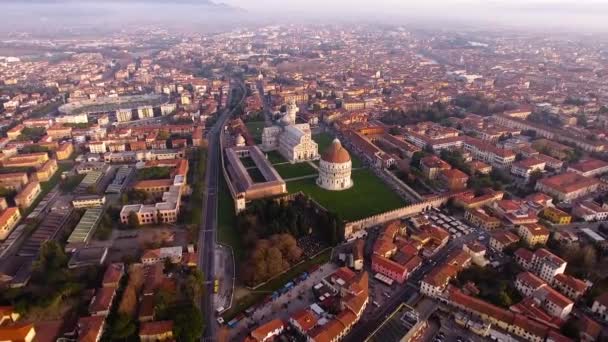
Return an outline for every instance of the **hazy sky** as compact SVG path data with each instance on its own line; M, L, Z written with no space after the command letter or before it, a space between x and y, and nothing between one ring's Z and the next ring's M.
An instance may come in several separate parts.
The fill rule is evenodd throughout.
M578 31L593 29L608 32L608 22L606 18L608 11L608 0L223 0L226 4L234 5L261 16L280 15L284 18L310 16L321 18L367 17L371 20L394 19L406 19L410 21L422 21L429 19L476 24L480 22L488 24L496 23L498 25L521 26L531 25L547 29L556 29Z

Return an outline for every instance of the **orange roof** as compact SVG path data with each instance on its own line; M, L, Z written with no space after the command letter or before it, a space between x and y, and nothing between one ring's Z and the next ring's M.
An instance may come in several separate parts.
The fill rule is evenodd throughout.
M311 310L307 309L303 309L296 313L290 317L295 321L296 321L302 330L302 331L306 332L312 329L316 324L318 320L315 314Z
M111 284L118 283L122 277L122 276L124 272L124 264L120 263L114 263L110 265L109 265L104 273L103 280L102 284Z
M525 228L531 235L536 236L547 236L551 233L550 232L547 228L537 223L532 223L528 224L523 224L522 227L526 227Z
M105 316L93 316L89 317L80 317L78 321L78 342L94 342L98 341L101 336L101 331L105 321Z
M338 319L334 319L324 325L322 329L318 333L312 337L315 342L327 342L334 341L346 328Z
M589 178L573 172L567 172L555 176L539 180L539 182L545 186L552 188L560 192L565 193L573 192L584 188L596 185L600 183L600 181L594 178Z
M569 168L583 173L592 171L603 168L608 167L608 163L604 161L596 159L588 159L579 162L575 164L570 165Z
M109 310L112 301L116 290L116 288L112 287L103 287L96 290L94 301L90 304L89 311L92 315L93 314L104 311Z
M161 179L157 180L145 180L139 181L132 187L136 189L140 188L157 187L168 187L172 185L173 181L170 179Z
M347 150L343 147L338 139L334 139L331 146L323 153L321 159L327 162L332 163L337 163L339 164L348 162L351 160L350 155Z
M18 342L25 341L27 337L31 330L34 330L34 325L30 323L24 323L20 324L17 324L9 326L0 326L0 341L7 341Z
M251 332L253 338L259 341L263 341L273 332L279 329L283 329L285 325L283 321L279 319L274 319L267 323L262 325L256 329Z
M167 320L168 321L163 321L145 322L141 323L139 336L152 337L159 335L165 334L173 331L173 321Z
M9 207L0 213L0 223L4 224L6 222L19 210L17 207Z

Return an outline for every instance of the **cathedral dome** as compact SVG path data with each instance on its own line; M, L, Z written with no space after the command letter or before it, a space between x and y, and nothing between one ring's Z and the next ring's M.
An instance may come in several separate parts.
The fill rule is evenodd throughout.
M333 141L331 146L325 150L321 157L321 159L327 162L337 164L347 163L351 160L350 156L347 150L342 146L340 141L336 137Z

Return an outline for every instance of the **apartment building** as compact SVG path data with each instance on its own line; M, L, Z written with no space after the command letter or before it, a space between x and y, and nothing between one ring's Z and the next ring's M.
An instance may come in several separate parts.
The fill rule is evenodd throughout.
M594 178L589 178L574 172L567 172L562 174L539 180L536 184L535 189L557 198L558 200L568 202L595 192L600 189L601 181Z
M5 240L10 234L21 218L21 213L17 207L10 207L3 210L0 214L0 240Z
M519 225L517 230L518 234L529 246L533 246L539 244L545 245L548 240L550 235L550 231L545 227L540 224L536 223L530 223L528 224L523 224Z
M515 160L516 155L512 150L506 149L501 149L490 143L488 143L479 139L470 137L466 137L463 144L463 148L472 155L473 159L487 163L494 167L502 169L509 169Z
M14 200L16 205L20 208L25 210L25 209L29 208L39 195L40 195L41 191L40 183L36 181L31 181L16 195Z

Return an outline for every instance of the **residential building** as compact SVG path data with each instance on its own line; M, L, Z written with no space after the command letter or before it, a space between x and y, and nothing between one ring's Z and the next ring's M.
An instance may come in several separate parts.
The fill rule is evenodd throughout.
M65 160L69 159L74 151L74 147L72 143L68 142L60 143L56 151L57 160Z
M514 162L511 168L511 173L516 176L521 177L527 180L530 178L531 174L544 171L546 163L538 158L533 157Z
M262 325L257 328L250 333L253 341L260 342L272 341L275 337L282 333L285 328L285 325L283 321L279 319L274 319L269 322Z
M501 149L490 143L471 137L467 137L464 142L463 146L464 150L470 152L474 160L475 159L487 163L497 168L504 169L509 169L515 160L516 155L512 150L506 149Z
M504 249L517 243L520 239L517 235L508 231L500 230L499 231L495 231L491 233L490 242L489 241L490 247L499 252L503 252Z
M89 143L89 149L91 153L105 153L107 152L106 145L104 141L94 141Z
M557 224L569 224L571 221L572 217L567 213L561 210L554 207L546 207L543 211L543 217L547 219L551 222Z
M586 195L596 192L600 187L601 182L594 178L588 178L577 173L571 172L567 172L555 176L539 180L536 184L535 189L555 197L559 200L568 202Z
M18 191L21 190L24 185L28 183L29 179L27 173L23 172L15 172L17 173L12 173L0 174L0 185L6 189Z
M51 159L47 161L35 172L35 177L38 182L45 182L50 180L56 172L58 169L58 165L56 160L55 159Z
M517 230L518 234L529 246L533 246L539 244L546 244L549 238L550 232L547 228L537 223L531 223L529 224L525 224L519 225Z
M556 275L564 273L567 263L562 259L543 248L539 249L534 252L520 247L515 253L515 258L518 264L523 267L523 268L532 272L548 283L553 285Z
M20 208L25 209L29 208L39 195L40 195L41 191L40 183L36 181L31 181L16 195L14 200L16 205Z
M452 169L448 170L442 170L439 176L439 181L446 185L449 190L454 191L458 191L463 190L467 188L467 183L469 178L467 174L457 169Z
M480 208L473 208L465 211L464 217L467 222L476 227L484 229L490 231L497 229L501 226L501 221L497 218L489 215L484 209Z
M21 213L17 207L10 207L3 210L0 214L0 240L5 240L9 235L17 224L21 218Z
M600 205L592 200L585 201L574 203L572 210L572 214L576 217L580 218L587 222L594 221L603 221L608 219L608 208Z
M608 292L606 292L595 298L595 299L591 307L591 311L605 321L608 321Z
M142 262L147 265L162 262L167 259L176 264L181 262L183 254L183 248L180 246L173 247L162 247L157 249L147 250L141 258Z
M432 155L424 157L420 160L420 168L424 176L428 179L433 180L437 178L439 174L443 171L450 170L452 166L435 155Z
M567 170L567 171L576 173L586 177L592 177L600 175L608 172L608 163L602 160L594 159L586 159L574 164L570 165Z
M35 340L36 336L36 332L33 323L17 323L16 324L5 326L0 326L0 341L13 342L31 342Z
M559 291L563 294L575 301L582 297L589 287L589 283L569 275L564 273L560 274L557 274L552 285Z
M165 321L144 322L140 324L139 335L141 341L148 341L152 342L163 341L174 341L173 330L173 321L169 320Z

